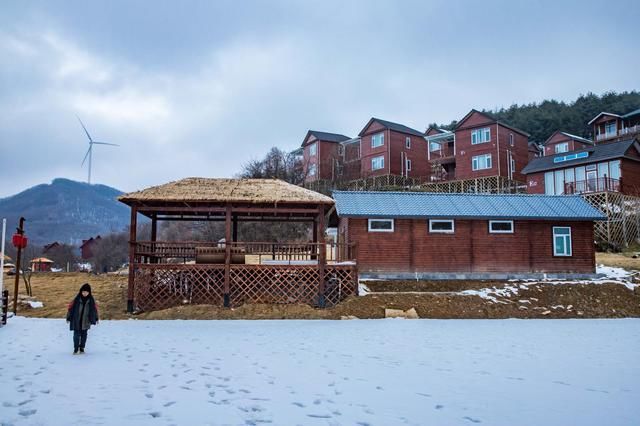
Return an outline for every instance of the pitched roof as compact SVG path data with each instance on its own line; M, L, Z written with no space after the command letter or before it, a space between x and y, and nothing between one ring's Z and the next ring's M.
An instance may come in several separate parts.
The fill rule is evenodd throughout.
M640 115L640 109L637 109L622 116L622 118L629 118L633 116Z
M579 150L532 159L522 170L522 174L528 174L536 172L564 168L580 164L584 164L624 157L635 160L635 158L626 156L627 151L634 145L640 152L640 144L637 139L631 139L629 140L610 143L600 144ZM553 162L557 158L564 157L568 155L580 153L586 153L589 155L584 158L578 158L567 161L557 162Z
M129 205L139 202L207 202L211 203L220 202L273 203L304 203L333 204L334 200L324 195L278 179L240 179L191 177L161 185L152 187L139 191L121 195L118 200Z
M464 121L466 121L473 113L477 113L486 117L491 121L497 123L506 128L508 128L514 131L522 134L528 137L531 135L524 131L499 120L490 114L485 112L480 111L473 109L468 113L456 124L455 129L458 129Z
M586 124L590 125L600 117L603 115L607 115L620 118L621 117L620 115L606 112L600 112L600 113Z
M602 213L578 196L560 196L513 194L478 194L407 192L336 191L332 194L335 199L338 216L343 217L378 218L453 218L476 219L564 220L580 220L584 221L606 219Z
M31 260L30 263L54 263L53 261L47 258L43 257L39 257Z
M423 137L424 133L401 124L396 123L372 117L359 134L359 136L362 136L367 128L374 122L377 122L387 129L393 130L399 132L418 136Z
M303 141L303 147L310 135L314 135L317 139L322 141L338 143L351 139L350 137L340 134L331 133L312 130L309 130Z
M556 131L547 138L542 144L542 145L546 145L549 141L551 139L557 134L559 133L571 139L579 141L586 144L594 145L594 142L588 139L575 135L565 132L560 131Z

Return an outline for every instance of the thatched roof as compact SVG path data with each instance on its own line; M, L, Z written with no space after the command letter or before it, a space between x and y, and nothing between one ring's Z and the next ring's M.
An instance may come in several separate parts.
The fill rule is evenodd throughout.
M237 179L215 178L200 178L192 177L130 193L121 195L118 200L129 205L139 202L229 202L264 203L297 203L334 204L333 199L319 193L276 179Z

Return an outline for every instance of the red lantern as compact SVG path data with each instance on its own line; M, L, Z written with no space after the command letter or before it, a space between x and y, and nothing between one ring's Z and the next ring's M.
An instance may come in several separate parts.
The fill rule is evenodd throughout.
M28 239L26 236L19 234L14 234L12 238L12 243L14 247L21 249L23 249L27 247Z

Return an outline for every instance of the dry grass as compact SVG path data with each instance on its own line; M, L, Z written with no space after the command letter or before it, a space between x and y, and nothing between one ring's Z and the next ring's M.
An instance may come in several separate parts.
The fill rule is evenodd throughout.
M629 270L640 270L640 258L635 259L628 255L613 253L596 253L596 262L598 265L602 264L606 266L616 267L620 267Z
M90 283L92 287L92 293L98 304L101 319L120 319L125 318L127 277L114 275L91 275L84 273L42 273L33 275L31 280L33 296L35 300L43 302L44 308L33 309L19 304L18 309L18 315L49 318L65 318L68 304L76 295L81 285L86 282ZM12 307L14 281L15 277L5 275L5 287L10 291L10 307ZM18 295L26 295L24 284L20 279Z

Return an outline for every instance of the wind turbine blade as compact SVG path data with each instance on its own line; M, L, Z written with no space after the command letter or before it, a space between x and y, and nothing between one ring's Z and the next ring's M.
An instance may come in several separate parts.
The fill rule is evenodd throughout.
M99 142L95 142L95 141L91 143L96 144L107 145L114 146L119 146L121 145L111 143Z
M91 144L82 162L81 167L83 166L89 155L91 150Z
M80 118L76 115L77 118L85 132L90 142L94 142L93 141L90 135Z

